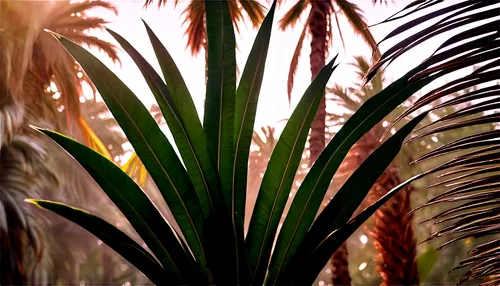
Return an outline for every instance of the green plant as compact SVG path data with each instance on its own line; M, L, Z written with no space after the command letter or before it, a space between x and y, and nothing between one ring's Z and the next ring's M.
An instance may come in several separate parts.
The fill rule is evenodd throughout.
M325 64L326 59L330 49L335 42L333 38L334 25L338 30L341 41L345 49L345 45L339 20L342 15L348 21L351 28L358 35L371 47L375 50L376 57L380 57L380 53L377 49L376 43L370 30L367 25L363 16L363 12L353 1L343 0L314 1L308 0L299 0L288 10L280 21L280 28L284 30L289 27L293 27L303 14L308 14L292 58L288 78L288 99L291 100L291 94L295 76L302 48L306 34L311 36L310 46L311 50L309 56L310 62L311 78L314 79ZM311 127L311 133L309 139L309 167L313 164L319 156L325 147L327 134L326 131L326 103L325 98L323 98L317 111ZM332 268L332 283L338 285L346 285L351 284L351 279L349 274L347 246L344 243L332 257L335 267Z
M127 87L99 61L83 48L61 36L55 35L81 65L98 90L161 192L182 232L178 234L163 218L138 186L112 162L90 149L62 135L48 130L38 129L53 139L81 164L122 212L147 245L152 254L106 221L85 211L54 202L39 200L29 201L59 214L90 231L128 260L158 285L195 283L208 284L285 284L300 265L300 283L311 283L338 246L335 242L342 242L383 203L404 185L399 186L350 221L352 215L372 185L397 154L405 138L425 115L420 115L401 129L368 158L350 178L315 222L316 213L335 171L351 146L387 113L385 109L368 118L380 105L376 102L364 105L365 109L350 119L347 127L335 137L341 144L330 144L306 177L294 200L272 251L280 220L298 166L311 124L329 78L335 68L333 59L325 66L306 91L283 131L273 152L258 195L247 236L243 235L244 208L249 149L260 86L262 81L275 7L275 2L261 26L237 89L234 32L227 3L223 1L206 1L209 61L206 105L203 128L188 90L173 60L151 30L146 27L167 84L128 42L114 32L109 31L134 60L142 72L154 95L178 147L182 162L147 110ZM327 222L321 216L327 213Z

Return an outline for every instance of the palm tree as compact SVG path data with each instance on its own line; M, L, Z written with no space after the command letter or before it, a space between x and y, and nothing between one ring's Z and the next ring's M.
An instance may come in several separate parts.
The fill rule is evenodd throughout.
M1 254L6 259L2 261L1 284L40 284L56 281L58 269L63 269L67 276L62 278L62 283L78 283L78 265L84 257L85 250L96 241L91 237L63 221L51 216L40 219L34 216L36 210L26 207L23 201L27 197L51 197L84 205L86 200L92 201L93 208L101 212L109 211L100 207L103 198L98 192L98 187L70 160L54 145L29 128L29 123L54 128L85 141L91 146L105 153L105 149L88 127L79 110L82 93L81 84L86 78L74 60L58 43L55 39L43 31L49 29L65 35L77 42L101 49L113 60L118 60L114 46L86 33L89 29L101 28L105 22L102 18L88 17L85 12L96 6L117 12L111 4L100 1L90 1L75 3L64 1L39 2L35 1L1 1L0 32L0 91L1 97L0 120L0 169L0 207L2 211L0 223L2 241ZM78 248L74 244L64 250L64 243L57 238L72 236L79 240ZM59 120L64 110L64 121Z
M288 92L289 100L293 87L294 77L305 36L308 32L311 36L311 47L310 58L311 78L314 79L324 65L329 48L333 40L332 35L333 26L332 22L334 20L341 36L341 40L343 43L342 33L339 21L339 15L343 15L348 21L356 34L360 35L367 44L375 50L375 58L381 56L376 48L376 43L370 31L366 29L367 25L361 10L356 4L343 0L316 1L312 0L306 0L304 1L299 1L293 6L286 13L280 21L280 26L282 30L293 27L304 13L310 8L309 14L303 28L293 57L291 63L288 81ZM326 109L325 100L323 100L314 121L309 141L310 145L311 159L311 164L315 161L325 146L325 129Z
M379 254L376 258L377 270L382 279L382 285L415 285L419 283L417 265L415 260L416 252L416 244L413 234L412 220L413 216L407 214L411 209L410 199L411 187L401 191L375 213L375 223L373 229L368 230L374 240L374 245ZM360 81L355 87L346 89L336 84L333 88L327 88L327 94L335 95L331 100L338 106L342 106L343 114L329 114L329 119L341 124L347 120L350 114L354 113L368 99L383 90L384 74L380 73L364 86L361 81L371 66L366 58L357 56L353 65ZM380 139L385 129L381 124L377 125L359 141L353 147L348 154L340 170L340 175L349 175L375 150L381 145ZM404 181L399 178L396 166L392 163L377 181L370 191L364 203L360 206L359 210L374 202L398 185ZM343 268L338 266L338 260L335 253L331 260L332 269ZM331 277L334 282L342 279L334 270Z
M205 53L205 78L208 78L208 60L207 45L205 21L205 5L204 1L191 0L184 12L185 16L184 22L189 22L186 33L188 39L187 48L190 49L193 56L198 54L203 49ZM232 19L236 31L239 31L239 23L244 20L244 12L251 22L254 28L258 27L261 22L264 18L265 7L256 0L233 0L228 1ZM164 6L169 0L158 0L158 7ZM155 0L146 0L144 7L146 7L152 4ZM173 0L175 7L179 2L179 0Z
M486 0L466 1L445 1L431 0L412 2L399 12L383 22L388 22L406 17L413 17L388 35L383 41L396 37L411 29L419 29L399 41L387 51L367 74L367 82L383 67L420 44L446 33L450 35L433 53L414 69L408 73L409 77L406 86L424 86L430 82L456 71L461 71L452 79L441 83L435 88L424 94L400 115L389 128L420 108L427 107L434 102L441 100L441 103L431 107L431 112L447 107L456 106L457 110L426 125L410 141L415 141L430 135L443 132L445 144L428 152L413 162L415 164L431 159L442 158L445 163L436 165L424 172L425 175L439 173L440 181L432 183L429 188L441 187L446 191L431 199L425 206L440 204L447 206L446 210L430 218L439 230L430 235L429 239L454 236L437 249L441 249L455 242L470 239L478 242L467 258L458 264L455 269L466 268L468 269L460 283L470 280L481 281L482 285L498 285L500 281L500 252L498 236L500 232L498 216L500 205L498 198L498 174L499 152L498 132L500 97L498 97L500 74L499 70L500 64L498 21L499 9L498 2ZM466 128L472 130L473 125L475 133L456 140L445 139L454 131ZM448 97L461 90L465 91L457 97ZM495 129L483 127L496 124ZM414 16L420 12L428 12L420 16ZM476 85L477 89L469 89Z
M367 25L361 14L361 10L356 4L343 0L334 0L324 1L306 0L304 1L298 1L284 16L281 20L280 25L282 30L294 26L304 12L310 7L310 11L303 29L297 46L292 59L288 80L288 96L290 100L294 80L294 76L297 66L304 39L307 32L311 33L311 47L310 58L311 78L314 79L325 64L328 48L332 41L332 15L334 16L338 30L342 38L338 17L340 13L346 17L354 31L358 34L376 51L376 42L368 29L365 29ZM323 97L314 119L312 126L309 141L310 161L311 166L321 153L325 146L325 138L326 102ZM350 279L347 266L347 249L344 243L334 255L335 266L333 270L333 277L340 277L334 281L334 285L350 285ZM378 58L380 56L377 51L374 55Z

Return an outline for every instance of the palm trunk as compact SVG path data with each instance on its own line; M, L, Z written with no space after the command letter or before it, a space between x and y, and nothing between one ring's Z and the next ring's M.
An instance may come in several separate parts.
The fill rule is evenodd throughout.
M328 27L327 17L329 17L330 3L327 1L311 1L311 17L309 23L309 29L312 36L311 44L310 63L312 80L316 77L325 64L326 53L327 49L327 25ZM314 118L311 129L311 133L309 141L310 159L310 165L312 165L322 152L325 146L325 138L326 102L323 94L317 113ZM351 280L348 269L347 250L345 242L334 254L331 259L333 267L332 272L332 280L334 285L350 285Z
M327 37L327 15L330 6L327 1L311 1L311 17L309 23L309 27L312 37L311 44L310 63L312 80L316 77L325 64ZM311 166L325 148L325 132L326 104L324 94L323 96L320 105L312 123L311 134L309 141L310 159L310 164Z
M376 269L382 279L381 286L398 285L419 285L419 278L416 260L416 241L415 243L412 223L413 215L408 213L411 209L410 202L411 188L406 188L398 193L388 202L381 207L375 214L375 224L369 234L374 240L374 248L380 253L374 258L377 265ZM369 196L369 201L374 202L387 192L402 182L395 170L391 166L381 176Z
M376 269L382 279L381 286L398 285L419 285L419 280L417 266L415 259L416 255L416 243L414 239L413 232L412 221L413 215L407 214L411 210L410 201L410 191L408 188L401 191L374 213L375 223L372 229L365 228L369 234L374 240L374 248L379 252L374 259L377 265ZM348 156L348 165L353 170L359 166L374 150L380 146L379 136L383 131L380 126L378 129L374 129L364 136L360 140L353 148ZM391 164L374 185L363 202L354 215L356 215L369 204L373 203L402 182L397 173L395 166Z

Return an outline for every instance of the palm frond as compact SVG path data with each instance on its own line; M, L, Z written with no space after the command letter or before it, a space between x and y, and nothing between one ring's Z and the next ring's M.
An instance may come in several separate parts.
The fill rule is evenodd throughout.
M64 1L58 2L59 9L55 9L47 19L44 28L55 32L65 36L81 44L84 43L92 47L96 47L104 52L114 61L118 61L118 56L116 51L116 47L112 44L87 35L86 31L94 29L103 29L104 25L108 22L102 18L96 17L88 17L86 13L89 9L96 8L103 8L116 14L118 9L111 3L98 0L99 1L86 1L68 4Z
M184 23L188 22L188 26L186 30L185 34L188 38L187 48L190 48L192 55L198 54L202 47L205 41L205 3L202 1L191 1L188 6L182 13L185 14L185 18Z
M109 42L100 39L96 37L85 34L80 34L66 33L68 38L77 43L83 44L88 46L92 48L96 48L101 51L105 53L113 62L119 63L120 61L117 52L117 47L113 44Z
M476 0L470 1L450 2L446 5L409 21L388 34L381 42L397 36L415 27L427 26L398 42L386 51L368 73L366 79L370 80L382 67L390 63L411 49L444 33L453 33L419 66L423 69L411 78L409 84L442 77L456 71L460 71L466 75L444 83L423 95L395 120L393 125L414 111L426 107L439 100L442 102L430 109L435 110L456 105L456 111L440 118L423 127L410 141L425 137L440 132L445 132L444 136L462 128L474 128L475 132L471 135L455 140L425 154L413 163L443 157L445 162L426 171L427 175L438 173L441 180L429 186L431 188L442 188L443 192L422 207L436 204L461 203L430 218L440 228L428 240L440 237L451 237L439 249L458 241L470 238L482 238L483 243L471 251L469 257L461 262L455 269L467 267L468 271L459 283L471 280L481 281L482 285L494 285L500 282L498 274L500 267L500 249L496 238L500 232L498 213L500 202L498 198L499 154L498 130L500 103L498 83L500 79L499 27L498 12L499 6L497 1ZM390 22L434 7L443 2L438 0L414 1L400 12L384 22ZM457 96L450 96L460 91L465 91Z
M88 204L91 208L113 214L113 210L101 207L104 198L100 194L96 185L89 180L79 167L53 144L43 140L28 125L33 124L67 132L75 131L80 139L85 139L85 134L90 135L87 139L100 149L105 150L93 133L88 133L89 128L74 128L83 123L80 116L81 79L77 74L80 70L75 61L44 29L56 30L84 43L88 36L85 30L102 27L104 20L85 16L87 10L96 7L117 11L109 2L93 1L74 3L67 1L4 1L0 3L1 18L0 48L2 52L0 67L1 106L0 111L1 131L0 160L0 209L1 214L0 225L2 240L2 257L9 258L2 262L1 284L45 284L59 277L63 283L72 284L78 283L78 277L68 277L68 266L75 270L85 257L85 250L96 242L85 233L66 222L52 216L48 217L35 213L40 219L34 219L35 211L24 204L25 197L48 197L81 205ZM118 58L113 46L102 41L89 45L103 48L111 57ZM73 237L79 242L68 246L62 238ZM68 127L61 124L63 115Z
M54 19L58 19L66 17L70 17L73 14L80 13L84 13L89 10L93 8L103 8L110 11L114 12L115 14L119 13L117 9L112 3L104 1L98 0L94 0L92 1L86 1L71 3L71 5L64 5L66 4L61 5L60 9L56 9L58 10L54 11L58 13L53 16ZM60 2L63 3L65 2Z
M302 49L303 44L308 28L308 24L304 25L304 26L300 36L291 61L290 66L288 77L287 86L288 100L290 104L291 101L291 96L293 88L296 71L298 67L298 63Z
M334 9L333 8L333 13L335 17L336 24L339 34L344 50L345 50L345 42L344 40L342 31L340 27L340 24L338 16L338 12ZM332 29L331 20L330 18L329 32L329 41L331 42L332 40ZM328 43L329 46L331 43Z
M282 18L279 22L279 25L282 30L284 30L289 27L294 27L294 26L300 18L302 14L306 9L307 8L310 1L308 0L300 0L295 4L287 12Z
M380 58L380 52L378 48L377 44L371 33L367 28L368 26L365 19L362 15L362 10L355 4L348 1L342 0L336 0L336 3L340 10L345 16L348 21L356 34L360 35L363 39L374 51L374 59Z
M255 0L238 0L239 3L248 16L254 27L258 27L258 26L262 21L264 18L265 7L262 4Z

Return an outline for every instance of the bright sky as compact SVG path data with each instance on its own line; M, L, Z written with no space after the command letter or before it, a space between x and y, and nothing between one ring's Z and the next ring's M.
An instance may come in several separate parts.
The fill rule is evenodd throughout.
M184 33L186 26L182 12L189 1L182 1L175 9L171 2L158 10L156 3L144 10L142 0L130 1L114 1L119 13L117 17L112 13L97 10L93 13L110 21L107 26L127 39L151 64L161 75L161 72L141 19L147 22L174 58L185 80L197 106L200 116L202 116L205 93L204 78L204 57L203 50L197 57L192 57L190 51L185 50L187 39ZM255 126L275 125L277 121L287 118L310 82L309 59L309 38L305 41L296 76L291 107L289 106L287 96L287 80L289 65L303 25L304 19L293 29L281 31L276 23L295 1L287 1L277 10L260 98ZM328 59L332 58L336 53L340 53L338 60L341 64L333 74L331 82L337 82L344 86L351 86L355 78L352 67L348 64L353 62L353 57L357 55L371 56L371 50L359 37L354 34L347 21L341 17L340 22L346 46L344 50L337 31L334 27L334 38ZM122 65L115 65L101 53L94 53L129 86L148 108L154 103L154 99L137 67L126 53L120 52ZM353 0L365 13L368 24L375 24L387 18L410 2L399 0L387 5L373 5L371 0ZM240 34L236 36L238 45L237 58L238 66L242 71L257 32L251 25L241 25ZM389 82L396 78L426 56L415 57L410 54L395 62L388 70ZM371 28L375 39L380 40L397 25L390 23ZM114 42L111 36L101 31L93 33L102 38Z

